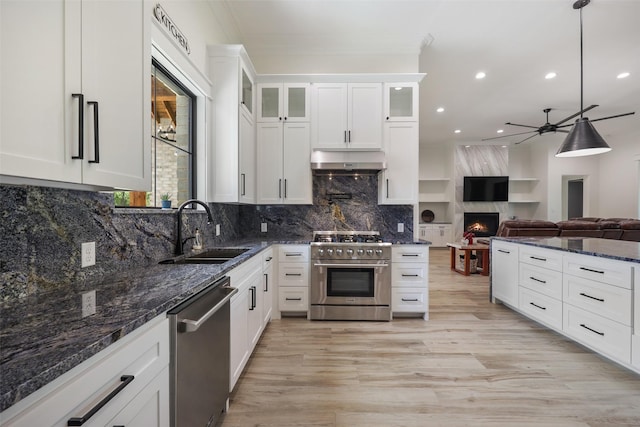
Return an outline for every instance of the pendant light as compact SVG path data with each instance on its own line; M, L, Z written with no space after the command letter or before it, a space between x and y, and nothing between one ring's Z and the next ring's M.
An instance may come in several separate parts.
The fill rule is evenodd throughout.
M583 49L582 8L590 3L590 0L577 0L573 5L573 9L580 9L580 110L580 118L576 120L574 125L556 154L556 157L574 157L592 155L604 153L612 150L597 131L588 118L583 117Z

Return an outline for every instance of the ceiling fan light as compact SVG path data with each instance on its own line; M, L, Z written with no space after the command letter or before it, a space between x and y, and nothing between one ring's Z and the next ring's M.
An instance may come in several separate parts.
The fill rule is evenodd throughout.
M555 157L575 157L601 154L610 151L611 149L594 127L587 117L577 120L556 154Z

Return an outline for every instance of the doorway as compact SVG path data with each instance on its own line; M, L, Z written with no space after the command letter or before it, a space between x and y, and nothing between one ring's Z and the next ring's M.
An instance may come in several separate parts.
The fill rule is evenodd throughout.
M583 179L574 179L568 181L567 207L568 219L573 218L583 217L584 215L583 209L584 203L584 184Z

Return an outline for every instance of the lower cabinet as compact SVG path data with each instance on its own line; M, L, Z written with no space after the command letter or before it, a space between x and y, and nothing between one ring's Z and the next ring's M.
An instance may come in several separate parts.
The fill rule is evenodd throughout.
M309 263L310 249L309 245L282 245L278 247L278 309L281 314L288 315L296 315L308 313L309 307L309 281L310 267Z
M78 425L91 426L120 425L146 427L169 427L169 321L162 315L100 352L0 414L3 426L57 426ZM92 415L90 411L98 406L107 394L122 386L119 392ZM83 424L69 422L75 418L80 419L89 417Z
M518 250L518 245L501 241L491 240L491 295L493 301L498 300L514 307L518 306L519 261Z
M431 247L446 247L446 244L453 241L452 234L452 224L419 224L419 239L425 241L431 242Z
M428 321L429 305L428 290L429 246L425 245L396 245L392 247L392 263L391 267L392 287L392 311L393 315L405 315L411 313L421 314L424 319Z
M275 291L274 293L275 275L275 268L276 260L274 256L274 248L270 248L262 252L262 265L263 281L262 285L263 299L262 311L263 321L265 325L271 320L273 311L274 299Z

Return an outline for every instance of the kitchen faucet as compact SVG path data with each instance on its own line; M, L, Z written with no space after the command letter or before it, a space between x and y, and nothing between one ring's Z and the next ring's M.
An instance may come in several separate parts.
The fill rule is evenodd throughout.
M177 237L176 242L175 255L183 255L182 229L182 212L184 208L188 205L196 203L204 207L208 216L208 220L207 223L210 224L214 221L209 206L205 203L199 200L195 199L189 199L184 202L178 207L177 214Z

